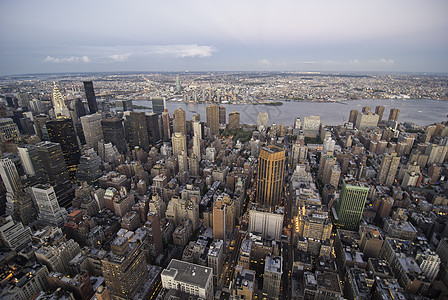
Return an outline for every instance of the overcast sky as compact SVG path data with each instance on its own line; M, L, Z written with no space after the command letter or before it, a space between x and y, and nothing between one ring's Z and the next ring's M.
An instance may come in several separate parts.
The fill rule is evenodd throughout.
M102 0L78 1L62 0L0 0L0 74L114 71L358 71L448 72L448 0L320 0L308 1L264 0L229 0L225 1L205 0L128 1Z

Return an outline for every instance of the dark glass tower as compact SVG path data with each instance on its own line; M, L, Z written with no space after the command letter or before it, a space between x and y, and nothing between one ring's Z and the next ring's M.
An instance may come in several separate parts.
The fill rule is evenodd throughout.
M101 121L103 133L104 141L107 143L111 142L114 146L115 145L120 153L125 153L127 149L124 131L122 121L120 118L106 118Z
M166 107L165 99L163 98L153 98L151 99L153 112L157 114L162 114Z
M91 81L85 81L83 82L84 84L85 92L88 103L90 114L93 114L97 112L98 110L97 102L96 99L93 86L93 82Z
M132 148L138 146L142 148L147 151L149 151L149 141L148 132L146 124L146 120L145 113L141 112L131 112L127 119L127 135L129 139L129 143Z
M51 142L58 143L60 144L67 167L71 178L75 178L77 167L79 163L81 154L79 149L78 142L76 134L72 120L67 118L51 120L46 123L47 133Z

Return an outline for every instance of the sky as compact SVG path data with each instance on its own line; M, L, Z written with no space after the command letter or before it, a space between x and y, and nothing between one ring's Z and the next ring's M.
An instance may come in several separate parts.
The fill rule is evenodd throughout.
M313 71L359 72L368 71L393 72L448 72L448 0L317 0L311 1L291 0L229 0L225 1L205 0L169 0L165 1L139 0L118 1L114 0L16 0L12 1L0 0L0 75L39 73L79 72L147 71Z

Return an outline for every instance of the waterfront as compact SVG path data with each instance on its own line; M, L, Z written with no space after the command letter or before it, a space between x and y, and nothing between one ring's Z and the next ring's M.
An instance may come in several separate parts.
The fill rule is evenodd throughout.
M352 108L361 111L363 106L370 106L373 112L378 104L385 106L385 112L383 118L387 120L390 108L396 108L400 109L399 122L412 122L420 126L427 125L438 122L446 121L448 112L448 102L440 100L392 99L366 99L364 100L353 100L337 102L301 102L285 101L282 106L250 105L244 105L222 104L226 109L227 116L231 111L236 111L240 113L240 122L247 124L256 124L258 112L268 112L269 118L269 124L275 123L279 124L292 125L296 117L302 118L311 115L319 115L323 123L329 125L338 125L348 120L349 113ZM167 102L166 105L171 116L177 108L181 108L186 111L187 120L191 120L192 115L197 112L201 115L201 120L205 121L206 117L205 109L208 104L204 104L177 102ZM141 100L132 102L136 105L151 106L151 101Z

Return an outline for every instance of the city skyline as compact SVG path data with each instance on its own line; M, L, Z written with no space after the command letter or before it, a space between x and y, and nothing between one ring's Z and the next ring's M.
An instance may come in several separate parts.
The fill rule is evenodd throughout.
M360 3L351 0L336 3L328 1L316 3L249 1L243 3L232 1L220 4L197 1L166 3L148 3L138 1L124 6L115 1L88 3L84 1L74 3L18 1L1 3L2 10L9 13L1 20L0 35L2 39L0 66L0 75L34 73L143 71L326 71L355 72L370 71L393 72L446 72L448 68L448 39L446 35L448 23L444 17L448 4L443 1L420 2L416 1L372 1Z

